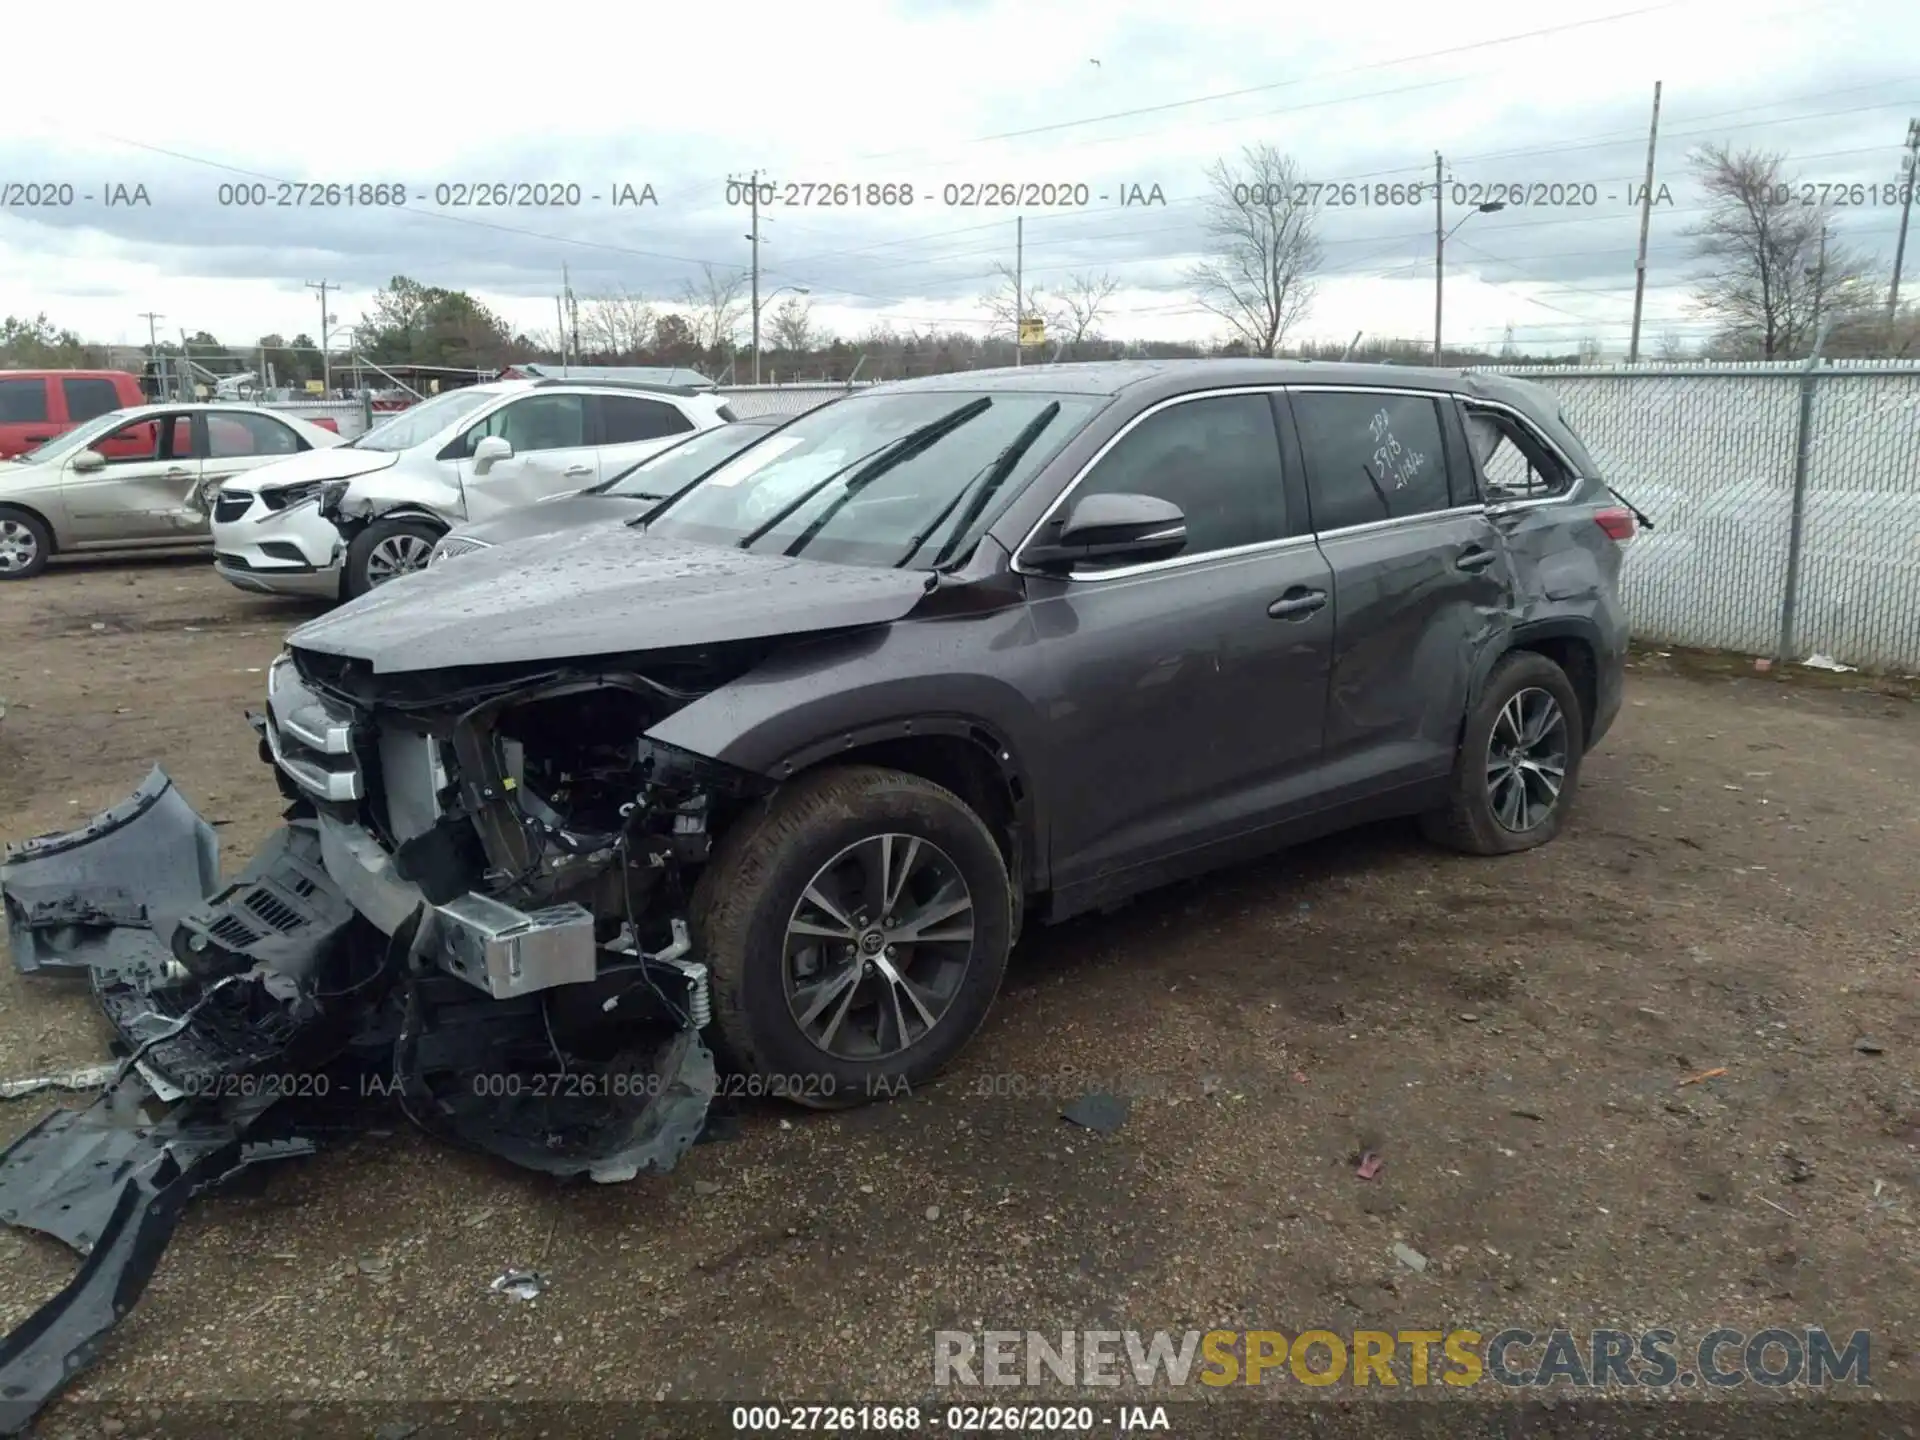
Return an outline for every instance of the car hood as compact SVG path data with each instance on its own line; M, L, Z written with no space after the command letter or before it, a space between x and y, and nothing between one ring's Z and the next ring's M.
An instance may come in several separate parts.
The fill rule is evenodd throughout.
M377 673L424 671L458 666L526 663L802 634L906 618L930 587L927 573L794 559L649 537L639 529L617 521L540 536L506 547L483 550L387 583L289 635L289 644L302 649L363 660Z
M574 491L515 508L492 517L456 528L453 537L473 540L495 546L614 519L634 518L658 502L630 497Z
M301 453L231 478L221 488L254 491L324 480L350 478L391 467L399 460L401 452L366 451L340 446Z

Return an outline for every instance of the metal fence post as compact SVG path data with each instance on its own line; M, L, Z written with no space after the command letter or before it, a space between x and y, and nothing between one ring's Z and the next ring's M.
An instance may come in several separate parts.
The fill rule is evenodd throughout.
M1777 663L1789 663L1792 657L1803 543L1806 490L1812 440L1813 397L1821 355L1831 322L1823 319L1816 334L1811 352L1801 375L1791 505L1788 557L1775 658Z

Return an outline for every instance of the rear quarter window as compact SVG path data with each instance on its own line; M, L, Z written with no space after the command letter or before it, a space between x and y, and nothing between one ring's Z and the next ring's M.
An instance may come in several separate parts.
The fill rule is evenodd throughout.
M47 382L42 376L0 378L0 423L40 423L49 420Z

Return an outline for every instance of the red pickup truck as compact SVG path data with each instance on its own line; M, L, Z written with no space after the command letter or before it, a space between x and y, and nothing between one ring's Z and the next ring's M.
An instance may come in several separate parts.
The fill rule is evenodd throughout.
M9 458L30 450L79 424L113 410L148 403L136 376L124 372L69 370L0 370L0 458Z

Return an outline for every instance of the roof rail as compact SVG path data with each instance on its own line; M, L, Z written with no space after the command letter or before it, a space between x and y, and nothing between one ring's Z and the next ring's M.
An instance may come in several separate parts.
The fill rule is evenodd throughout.
M691 386L644 382L625 379L603 379L588 377L544 377L533 380L531 388L550 388L570 386L587 386L680 396L695 396L711 393L707 390Z

